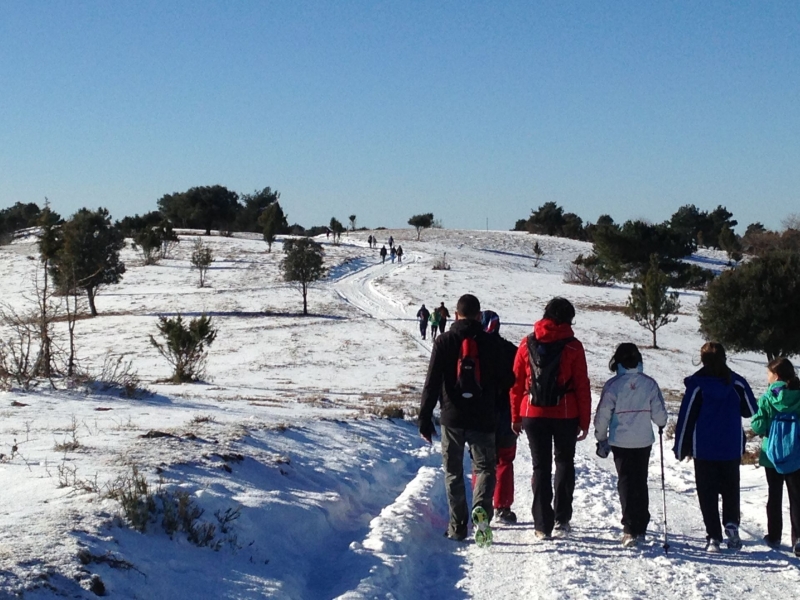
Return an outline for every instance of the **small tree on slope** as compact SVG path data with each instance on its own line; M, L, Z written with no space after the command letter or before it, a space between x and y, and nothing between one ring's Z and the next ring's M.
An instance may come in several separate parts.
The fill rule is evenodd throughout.
M800 354L800 254L795 252L775 251L723 273L709 285L706 297L701 303L699 312L700 328L704 335L736 351L752 351L764 353L770 361L779 356L788 356Z
M309 285L325 276L326 270L323 264L324 251L321 245L308 238L286 240L283 244L286 255L281 264L285 281L296 283L303 296L303 314L307 316L307 293Z
M680 307L677 292L668 293L668 277L659 269L658 255L651 255L650 266L643 279L641 287L635 284L626 305L626 314L632 319L651 332L653 336L653 348L657 348L657 330L664 326L677 320L676 314Z
M207 356L207 347L213 343L218 331L212 327L211 318L205 315L192 319L186 326L180 314L173 318L159 317L158 330L165 343L159 343L151 334L149 338L151 343L158 351L174 367L172 382L179 383L195 381L202 377Z
M413 216L408 220L408 224L416 228L417 236L417 240L419 240L421 235L421 230L425 228L429 228L433 226L434 222L434 217L432 213L427 213L425 214L417 215Z

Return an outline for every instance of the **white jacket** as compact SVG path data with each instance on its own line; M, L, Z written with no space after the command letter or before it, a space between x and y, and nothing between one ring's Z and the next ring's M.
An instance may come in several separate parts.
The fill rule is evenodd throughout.
M664 401L660 388L655 380L641 372L641 363L636 370L627 370L620 365L615 376L605 383L594 419L595 436L598 441L608 440L610 445L625 448L642 448L652 445L655 440L651 421L660 427L664 427L668 419Z

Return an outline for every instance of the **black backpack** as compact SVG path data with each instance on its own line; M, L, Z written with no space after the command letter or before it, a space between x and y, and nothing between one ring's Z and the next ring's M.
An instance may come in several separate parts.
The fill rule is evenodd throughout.
M550 407L557 406L566 393L572 391L569 384L562 386L558 384L558 378L562 353L565 346L576 338L571 337L549 343L539 343L536 339L534 334L530 334L527 339L527 344L531 377L529 384L529 400L531 405L541 407Z
M482 394L480 361L478 351L478 346L475 338L466 337L462 340L460 350L457 366L456 390L460 395L462 399L472 402L482 400Z

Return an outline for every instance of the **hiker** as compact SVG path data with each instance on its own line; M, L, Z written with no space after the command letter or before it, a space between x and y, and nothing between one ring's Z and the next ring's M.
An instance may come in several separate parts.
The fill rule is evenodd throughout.
M513 382L513 373L500 359L499 338L486 334L481 325L480 301L474 296L466 293L457 302L456 321L448 332L438 337L434 344L422 393L419 420L420 436L430 444L436 432L433 422L433 411L437 403L441 402L441 442L449 516L446 538L461 541L467 537L470 515L475 527L476 544L485 545L492 542L489 524L493 515L492 499L495 485L495 399L499 390L510 387ZM476 475L471 514L468 509L463 465L465 444L468 444ZM472 368L466 371L464 367L468 361Z
M394 246L393 245L390 249L390 252L391 262L394 263L396 256L396 250Z
M767 379L769 386L767 390L758 400L758 410L751 420L751 427L756 434L764 437L758 463L764 468L768 486L767 517L767 534L764 539L771 548L779 548L782 535L782 499L784 482L788 492L791 529L791 543L795 556L800 556L800 469L793 463L776 465L770 458L774 454L775 448L785 448L789 453L790 460L800 449L796 447L797 441L792 442L791 429L779 428L779 419L784 419L789 414L790 423L800 415L800 381L791 362L785 358L776 358L767 365ZM780 439L771 439L773 435L780 436ZM773 432L773 421L776 427Z
M648 468L651 449L655 439L651 422L658 426L660 433L667 423L668 417L662 393L656 381L643 373L643 359L638 347L632 343L621 343L617 348L609 363L609 370L616 374L604 384L594 419L595 435L597 442L597 455L605 458L612 451L618 476L618 490L622 512L623 535L621 541L623 547L632 547L643 541L650 521L648 486Z
M368 238L368 247L371 248L372 248L373 239L372 235L369 235Z
M385 263L385 259L387 254L387 251L385 245L384 245L379 252L380 255L382 260L382 263Z
M496 483L493 498L493 506L497 519L505 523L517 523L517 517L511 508L514 501L514 477L513 462L516 456L517 438L511 427L511 414L509 394L510 388L502 388L497 396L495 408L497 420L495 434L496 468ZM481 322L484 332L499 340L502 360L506 369L512 370L517 348L515 344L499 336L500 322L499 315L491 310L482 311ZM473 485L477 479L473 471Z
M447 308L445 307L444 302L441 302L439 307L435 309L439 316L439 332L444 334L447 321L450 317L450 314Z
M568 300L556 296L546 305L542 319L533 324L533 333L522 340L517 351L514 364L516 380L511 392L512 429L518 435L525 430L530 448L533 470L532 478L534 535L539 540L549 539L553 533L563 537L571 531L572 506L575 481L574 456L577 442L586 438L589 429L591 410L591 394L584 348L574 335L571 325L576 311ZM551 482L553 461L556 474Z
M435 340L437 336L439 324L439 318L440 320L439 314L436 309L429 315L429 320L431 327L431 336L432 340Z
M416 314L419 321L419 327L422 339L426 339L427 328L428 326L428 321L430 313L423 302L421 307Z
M686 389L680 408L675 435L674 452L677 459L692 458L694 462L696 489L707 536L706 551L719 553L723 535L718 502L722 496L722 520L728 547L734 549L742 547L739 534L740 512L740 462L746 445L741 419L751 417L757 410L757 402L747 381L727 367L725 349L720 343L708 342L702 346L700 354L702 368L684 380Z
M403 250L401 245L398 245L397 248L396 252L398 261L398 263L402 263Z
M390 247L390 248L394 248L394 239L390 234L390 236L388 239L388 243Z

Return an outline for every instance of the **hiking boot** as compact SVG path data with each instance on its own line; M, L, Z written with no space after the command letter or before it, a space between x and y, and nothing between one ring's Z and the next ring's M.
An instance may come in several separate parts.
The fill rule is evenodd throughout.
M621 539L621 543L624 548L629 548L636 547L638 542L638 537L628 533L625 533Z
M705 550L710 553L719 553L721 550L721 541L713 539L714 538L709 538L706 545Z
M724 532L727 538L727 545L729 549L739 549L743 546L740 538L738 528L738 524L730 523L725 526Z
M456 533L452 533L449 531L445 531L444 536L445 537L450 540L460 542L464 541L466 538L466 534Z
M479 505L472 510L472 520L474 527L474 536L476 544L480 547L485 547L490 546L493 540L493 535L492 530L489 524L489 519L488 514L484 508Z
M553 534L554 537L567 537L571 531L571 527L569 522L560 523L562 522L557 522L554 527Z
M515 513L509 508L499 508L495 510L495 514L498 520L504 523L511 524L517 524L517 517Z
M778 549L780 546L780 540L774 540L768 535L766 535L762 538L766 545L773 549Z
M534 532L534 536L537 540L544 541L552 539L551 535L543 531L539 530L535 530Z

